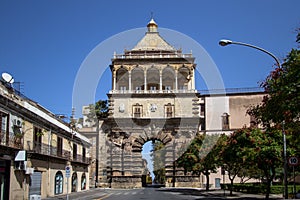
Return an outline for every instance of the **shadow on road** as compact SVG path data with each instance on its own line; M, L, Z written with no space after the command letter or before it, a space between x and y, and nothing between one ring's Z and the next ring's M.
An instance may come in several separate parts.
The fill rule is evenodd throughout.
M202 197L198 199L203 199L204 196L206 199L210 199L210 198L215 200L222 199L226 199L245 200L252 200L265 199L265 196L263 195L250 194L236 193L232 194L234 195L229 195L227 190L224 196L224 190L212 190L208 191L190 188L159 188L161 189L157 189L157 191L169 193L179 193L182 195L200 196ZM269 198L272 199L282 199L280 198Z

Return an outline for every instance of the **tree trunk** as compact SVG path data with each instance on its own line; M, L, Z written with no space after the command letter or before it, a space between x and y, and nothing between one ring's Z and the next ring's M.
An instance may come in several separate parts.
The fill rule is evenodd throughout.
M268 175L268 171L265 171L265 172L267 179L267 184L266 193L266 197L264 198L269 199L269 197L271 190L271 184L275 176L275 168L273 165L271 168L271 173L269 177Z
M230 178L230 196L234 195L233 194L233 181L235 180Z
M205 174L206 178L206 191L209 191L209 173L206 172Z
M270 190L271 188L270 189L272 180L269 180L268 178L267 182L266 193L265 199L269 199Z

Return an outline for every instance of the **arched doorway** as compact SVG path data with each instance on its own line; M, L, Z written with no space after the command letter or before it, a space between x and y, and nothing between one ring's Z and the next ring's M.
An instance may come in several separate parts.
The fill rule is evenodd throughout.
M86 188L86 176L84 172L81 177L81 190L85 190Z
M53 181L55 181L54 192L55 195L60 194L64 193L63 192L63 175L61 171L58 171L55 176L55 180Z
M71 192L77 192L77 188L78 182L77 174L75 171L72 175L72 179Z

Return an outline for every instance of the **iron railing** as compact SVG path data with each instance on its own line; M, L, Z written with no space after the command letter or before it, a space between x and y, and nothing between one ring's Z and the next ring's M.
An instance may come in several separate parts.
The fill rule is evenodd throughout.
M132 53L120 54L116 54L114 55L114 59L133 59L150 58L193 58L193 57L192 53L189 53L185 54L176 52L172 53L165 53L161 52L153 53L155 52L147 53L149 52L145 52L143 53Z
M41 143L34 141L27 141L27 150L32 153L37 153L39 154L51 156L61 158L72 161L77 162L89 164L91 159L88 157L81 155L75 155L71 156L71 151L70 151L47 144Z

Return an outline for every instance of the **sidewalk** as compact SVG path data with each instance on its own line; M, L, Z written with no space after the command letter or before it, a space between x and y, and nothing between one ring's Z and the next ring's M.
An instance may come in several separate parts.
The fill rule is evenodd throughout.
M204 191L201 193L205 196L210 197L214 196L215 197L222 197L225 199L265 199L265 194L250 194L238 192L233 192L233 194L234 195L230 196L230 191L227 191L227 189L224 193L224 190L214 190L210 191ZM269 198L272 199L283 199L282 195L280 195L270 194Z
M185 195L189 195L202 197L210 199L210 198L217 199L228 199L245 200L243 199L252 200L265 199L265 194L250 194L238 192L233 192L233 195L230 195L230 191L226 190L226 191L220 189L214 190L205 191L203 188L160 188L160 190L173 192L180 193ZM269 198L272 199L281 200L283 199L282 195L278 195L270 194Z
M104 197L108 194L104 188L91 188L88 190L81 191L79 192L75 192L68 194L69 198L69 200L74 200L91 199L100 199ZM67 199L67 195L65 194L61 195L58 195L54 197L43 198L42 200L65 200Z

